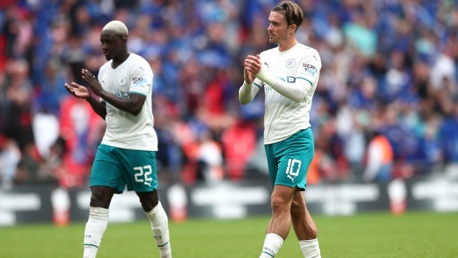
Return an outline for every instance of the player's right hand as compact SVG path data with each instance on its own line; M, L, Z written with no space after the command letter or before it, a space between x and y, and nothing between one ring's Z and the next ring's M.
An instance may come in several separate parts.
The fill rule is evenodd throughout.
M69 84L65 83L65 88L73 95L79 98L81 98L86 99L90 97L90 94L87 88L86 87L76 83L75 82L71 82L71 84Z

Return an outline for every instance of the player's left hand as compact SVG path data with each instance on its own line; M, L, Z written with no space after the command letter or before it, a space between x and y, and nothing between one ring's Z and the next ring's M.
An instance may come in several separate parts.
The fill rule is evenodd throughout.
M99 96L102 94L103 90L103 89L101 85L98 81L96 77L88 70L86 69L82 69L82 77L89 85L95 94Z
M261 68L261 60L259 55L254 56L249 54L245 60L245 64L244 62L245 68L246 70L253 74L257 74Z
M244 70L244 79L246 83L251 84L253 83L256 77L253 73L251 73L246 67Z

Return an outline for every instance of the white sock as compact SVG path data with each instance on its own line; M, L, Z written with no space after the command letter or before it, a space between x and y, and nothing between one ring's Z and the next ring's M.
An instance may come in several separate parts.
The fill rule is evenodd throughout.
M305 258L321 258L319 245L318 240L319 239L313 239L311 240L300 240L299 243L300 247Z
M278 235L273 233L270 233L266 235L261 255L259 258L272 258L276 256L280 249L284 241L284 239Z
M152 229L153 235L157 245L160 251L160 258L172 258L171 252L171 248L169 232L168 227L168 219L167 215L160 202L152 210L146 213L147 217L149 218Z
M84 249L83 258L95 258L103 236L108 224L108 219L109 213L108 209L96 207L89 207L89 216L88 220L86 224L84 236Z

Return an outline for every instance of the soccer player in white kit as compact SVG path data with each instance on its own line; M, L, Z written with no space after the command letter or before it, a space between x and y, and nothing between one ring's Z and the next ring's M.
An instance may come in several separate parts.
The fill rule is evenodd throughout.
M108 223L109 205L115 193L122 193L124 189L133 190L137 193L142 207L150 221L154 238L159 249L161 258L172 258L167 215L159 200L156 164L156 153L158 149L157 135L154 129L154 119L152 109L152 92L153 72L148 62L140 56L129 52L127 48L128 30L124 23L117 21L112 21L104 26L100 38L102 49L107 61L100 69L97 79L86 69L82 69L82 76L92 90L101 100L92 97L87 88L74 82L65 85L68 91L76 97L86 99L96 113L106 120L106 128L104 136L95 156L90 178L91 194L89 216L85 229L83 258L95 258Z
M314 141L310 123L310 112L313 96L318 82L321 66L320 54L314 49L298 42L296 38L296 32L303 20L303 12L297 4L288 1L280 3L271 10L268 20L270 24L267 29L270 43L278 44L277 47L264 51L258 55L250 55L245 59L244 68L244 82L239 91L239 99L242 104L250 103L263 86L265 95L264 140L270 178L273 189L271 197L272 216L267 228L263 247L260 258L272 258L276 256L288 234L292 224L304 257L311 258L321 258L316 226L306 207L304 193L306 185L306 174L314 154Z

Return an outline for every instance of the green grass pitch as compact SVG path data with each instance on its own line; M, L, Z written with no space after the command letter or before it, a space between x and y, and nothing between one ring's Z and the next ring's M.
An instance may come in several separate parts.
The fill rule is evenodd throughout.
M418 213L407 213L401 216L393 216L388 213L369 213L352 216L338 216L334 217L314 216L319 230L319 240L323 258L370 258L374 257L401 258L458 258L458 213ZM216 220L194 219L181 223L170 223L173 254L174 258L258 258L264 238L264 233L269 217L257 217L242 220ZM0 257L11 258L77 258L82 257L82 247L84 223L73 223L66 227L56 227L50 224L26 225L0 228ZM117 224L109 224L97 258L142 258L159 257L158 249L154 246L149 224L146 220L133 223ZM295 235L292 230L276 258L287 258L302 257Z

